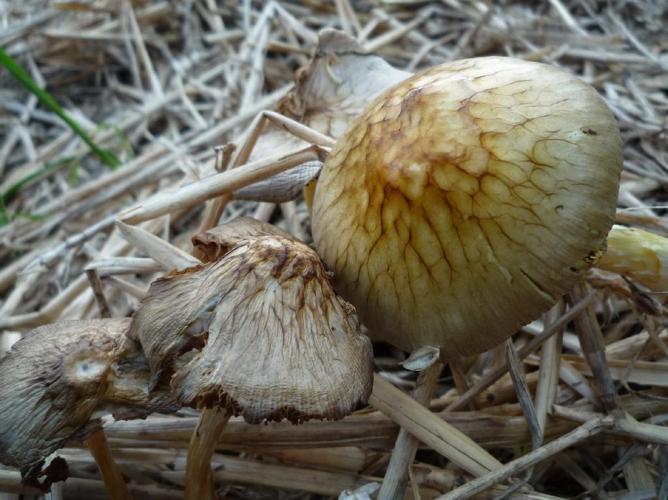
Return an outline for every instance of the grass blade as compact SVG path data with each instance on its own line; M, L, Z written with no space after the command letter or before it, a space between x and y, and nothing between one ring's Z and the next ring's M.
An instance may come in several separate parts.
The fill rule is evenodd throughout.
M36 96L42 104L56 114L90 147L93 152L104 164L113 169L119 166L120 162L113 153L107 150L100 148L91 138L79 125L75 120L71 118L53 97L47 92L40 88L22 67L8 54L0 47L0 64L6 68L21 84L24 88Z

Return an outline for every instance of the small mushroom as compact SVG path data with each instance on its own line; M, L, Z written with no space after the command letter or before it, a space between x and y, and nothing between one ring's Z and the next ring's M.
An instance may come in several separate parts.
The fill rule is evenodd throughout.
M297 117L310 127L336 138L345 132L352 120L363 111L369 102L388 87L410 77L411 73L393 67L381 57L367 53L360 43L344 32L329 28L325 28L318 33L318 38L311 61L297 72L294 91L280 103L279 110L290 116Z
M154 372L161 378L174 371L174 362L178 356L198 345L206 344L195 357L176 371L171 381L181 403L198 407L222 406L252 422L286 418L296 423L309 418L342 418L367 398L371 385L371 353L369 340L361 334L354 310L334 293L317 254L307 246L284 236L276 234L272 236L259 236L236 245L218 261L172 274L153 283L133 321L132 332L140 340Z
M147 393L148 366L136 344L127 340L126 333L130 323L130 319L106 319L102 320L67 321L40 327L24 335L0 361L0 462L20 469L25 481L34 481L46 456L63 446L66 441L74 439L83 441L99 428L99 423L91 419L95 410L106 409L116 411L119 418L134 418L158 410L173 411L175 407L170 395L158 392L149 397Z
M186 485L186 498L197 498L206 492L206 479L190 464L208 464L218 434L230 414L240 415L250 423L285 419L298 423L311 419L340 419L368 400L372 386L372 353L370 341L361 332L354 308L335 294L318 255L310 248L268 225L241 219L223 229L195 238L196 242L206 241L207 248L219 248L202 254L218 256L219 260L174 273L154 282L134 317L130 332L141 342L155 376L153 386L169 379L180 403L198 408L223 409L215 414L203 412L219 423L201 425L189 451ZM213 245L212 233L221 238ZM201 349L193 355L193 346Z
M450 62L419 73L377 97L338 141L326 161L317 184L312 215L312 226L316 250L334 273L336 290L354 304L373 338L387 341L409 352L426 345L439 348L442 359L482 352L506 339L522 325L538 317L561 297L601 255L614 217L622 160L620 135L613 115L593 88L567 72L548 65L500 57L488 57Z

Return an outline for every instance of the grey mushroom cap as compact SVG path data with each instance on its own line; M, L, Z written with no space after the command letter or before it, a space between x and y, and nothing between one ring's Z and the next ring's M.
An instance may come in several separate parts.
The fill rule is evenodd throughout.
M133 321L132 332L140 341L156 374L155 384L169 378L180 402L195 407L224 407L251 422L287 419L295 423L313 418L330 419L342 418L367 401L372 387L372 353L370 341L363 335L353 307L335 294L319 258L311 248L281 233L266 235L266 226L249 237L245 223L236 221L247 240L236 243L220 260L168 276L153 283ZM174 366L180 355L198 344L204 346L184 365Z
M66 321L43 326L27 333L0 362L0 462L21 469L25 477L38 474L42 460L72 439L83 440L100 425L92 417L94 412L106 406L111 410L119 410L122 418L141 416L158 409L176 409L173 400L163 393L147 397L148 367L136 345L125 338L131 320L122 319Z

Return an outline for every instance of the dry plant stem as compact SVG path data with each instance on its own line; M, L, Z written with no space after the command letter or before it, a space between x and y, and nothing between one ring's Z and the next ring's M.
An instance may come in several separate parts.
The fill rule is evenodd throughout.
M110 284L110 285L134 298L139 300L143 299L146 295L148 288L139 286L126 280L117 277L111 276L107 276L104 280Z
M535 409L527 383L522 364L519 359L512 339L508 339L505 344L505 349L506 359L511 377L517 396L521 408L528 425L531 436L532 448L535 449L541 445L542 441L541 432Z
M231 194L225 194L207 202L200 222L199 231L205 231L215 226L220 219L226 206L233 198ZM234 144L228 144L216 150L215 168L217 172L224 172L228 170L235 148ZM192 254L199 258L202 257L198 249L194 249Z
M419 404L409 396L379 376L375 374L373 390L369 402L372 406L384 413L419 440L473 475L480 476L501 466L497 460L468 437L427 409Z
M594 307L590 306L586 307L582 314L577 316L574 320L576 331L578 333L585 356L594 376L595 387L600 403L605 411L609 411L617 407L615 396L616 392L605 355L605 347L604 342ZM577 283L571 292L573 302L580 302L589 292L587 285L583 283Z
M538 384L536 389L535 402L535 407L541 443L544 435L547 414L555 400L559 382L560 362L560 355L562 348L562 344L561 340L563 331L560 330L543 344L542 348ZM561 299L544 317L546 325L552 324L555 321L563 314L564 304Z
M227 410L215 408L213 409L204 409L197 426L192 435L188 451L185 482L185 500L206 500L215 498L213 478L210 462L220 435L223 431L231 415Z
M25 270L30 270L39 266L43 266L48 268L52 266L56 259L61 258L67 250L79 246L100 232L105 230L113 225L115 217L113 215L104 218L90 226L81 232L68 237L60 244L53 246L46 252L42 251L38 258L30 262Z
M53 484L52 483L49 494L45 495L45 500L63 500L64 496L64 482L57 482Z
M335 143L334 139L294 120L273 111L265 110L258 114L249 127L247 135L243 142L243 145L238 149L231 163L232 169L248 162L253 149L266 126L268 121L296 137L314 145L326 147L332 147Z
M249 127L247 135L242 145L230 161L231 169L247 163L253 149L268 122L272 123L298 138L317 146L332 147L335 141L331 138L294 120L272 111L267 110L258 114ZM204 231L215 226L220 218L226 205L233 199L230 193L219 197L208 204L199 229ZM225 170L227 165L222 166Z
M585 376L570 363L564 359L560 359L559 378L571 388L583 396L586 400L593 401L593 391Z
M86 275L88 279L96 301L97 302L101 318L108 318L112 317L110 308L102 289L102 284L98 274L95 270L86 270Z
M218 442L219 448L261 452L271 450L354 447L369 448L379 450L392 450L397 434L397 426L385 415L375 413L351 416L339 421L313 421L297 426L287 423L276 423L265 427L237 421L229 422ZM105 432L113 447L138 448L152 447L181 449L187 447L198 419L190 417L150 417L146 420L117 421L105 426ZM477 412L438 414L481 446L492 448L510 448L526 445L528 430L525 419L520 416L493 415ZM545 438L549 440L567 433L578 425L602 415L579 411L575 414L566 412L567 408L554 404L552 413L555 417L547 428ZM622 397L621 403L635 419L646 419L653 415L668 413L668 402L660 399L650 399L656 391L647 394ZM652 442L659 437L659 432L668 433L667 428L638 422L634 427L634 432L643 431L635 438ZM665 396L665 390L659 393Z
M152 273L160 271L164 269L164 267L151 258L127 257L103 257L95 260L86 265L85 270L95 270L101 278L106 278L110 276L126 274L133 274Z
M44 252L45 248L49 248L53 244L53 240L47 240L46 242L28 253L6 265L0 270L0 292L3 292L14 283L18 275L25 269L28 264L40 256Z
M658 475L659 480L658 491L658 498L668 498L668 446L662 446L658 449L660 456L659 460Z
M68 308L75 302L88 287L88 281L85 275L81 275L75 279L61 292L40 310L35 312L6 317L0 317L0 329L5 328L22 328L39 326L39 325L55 321L64 314L73 313ZM117 239L112 232L112 238L109 238L100 252L100 256L115 256L120 255L128 251L131 246L121 239L117 241ZM28 270L35 263L39 264L39 259L28 266ZM80 312L71 316L80 317ZM113 215L110 219L110 223L113 224ZM154 230L153 222L149 229Z
M214 479L218 482L262 485L273 488L285 488L335 497L344 489L360 487L370 481L377 481L378 478L367 475L359 475L356 467L350 470L322 471L313 469L314 463L305 455L303 465L289 458L289 464L273 463L259 459L216 454L212 460ZM132 469L141 474L148 474L172 484L183 486L185 478L183 469L180 465L185 458L183 450L155 449L120 449L114 450L116 456L133 465ZM83 467L89 468L92 461L87 455L78 450L70 448L58 453L78 471ZM137 498L165 498L158 495L143 495L137 494ZM310 455L317 460L319 450L309 450ZM177 464L174 471L170 470L170 464ZM2 478L0 474L0 491L3 489ZM179 498L183 499L183 492L181 488ZM89 498L72 496L74 498Z
M527 454L504 465L500 468L473 480L460 487L455 489L444 495L440 496L437 500L462 500L470 498L486 489L507 479L521 471L538 463L598 433L611 426L613 421L611 417L600 417L586 423L567 434Z
M126 484L119 469L114 460L103 430L100 429L91 435L85 442L86 445L95 459L100 471L108 493L112 500L128 500L132 499Z
M326 135L321 133L316 130L274 111L266 111L262 114L267 120L295 136L309 143L320 146L327 147L333 147L336 141L332 138Z
M663 426L639 422L631 415L624 412L618 412L615 418L612 428L607 430L607 433L630 437L639 441L664 445L668 445L668 428ZM555 417L561 418L581 423L584 423L590 420L603 417L601 413L596 413L580 411L559 405L553 405L553 413Z
M465 375L461 361L458 357L457 359L449 360L448 365L449 363L450 368L457 391L460 395L464 394L470 387L466 379L466 375ZM475 401L471 401L469 405L469 409L476 409Z
M234 199L231 194L224 194L208 202L205 209L199 228L199 231L205 231L217 225L222 215L227 204Z
M285 155L279 155L254 162L245 165L201 180L181 188L174 192L156 196L120 214L118 219L129 224L134 224L182 209L189 208L215 196L231 193L238 189L303 163L320 159L320 147L308 147L294 153Z
M89 479L89 474L84 472L81 477L70 476L66 482L56 483L64 487L64 498L88 499L95 498L105 499L109 497L102 481ZM39 488L22 485L20 473L9 470L0 470L0 491L24 496L11 496L7 498L0 496L4 500L14 500L20 498L43 498L48 499ZM134 484L129 487L138 498L158 498L162 500L182 500L182 492L171 488L157 486L153 484Z
M402 427L398 435L378 496L379 500L397 500L403 497L407 482L409 470L418 448L419 441ZM423 371L419 373L417 383L413 395L416 402L424 406L428 404L431 399L436 386L438 377L442 370L443 364L437 361Z
M518 351L518 357L521 361L529 354L571 320L579 315L582 310L590 303L593 298L593 293L589 293L578 302L571 307L568 312L559 318L554 324L550 325L539 335L533 338ZM467 405L481 392L490 386L506 373L508 367L504 365L495 369L487 374L464 394L446 408L446 411L454 411L463 409Z
M177 269L181 269L197 265L201 262L191 255L168 243L166 241L152 233L142 228L129 225L116 220L116 225L125 239L135 247L144 250L154 260L163 266L165 270Z

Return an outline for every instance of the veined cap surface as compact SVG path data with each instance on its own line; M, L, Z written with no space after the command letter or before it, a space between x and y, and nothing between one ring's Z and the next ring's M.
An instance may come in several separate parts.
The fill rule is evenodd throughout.
M455 61L426 70L393 87L371 103L336 144L326 162L317 184L312 215L313 234L317 251L335 275L336 290L354 305L373 336L410 351L427 344L439 347L443 357L473 354L490 348L548 309L601 254L614 216L622 161L620 136L614 117L593 88L560 68L500 56Z

